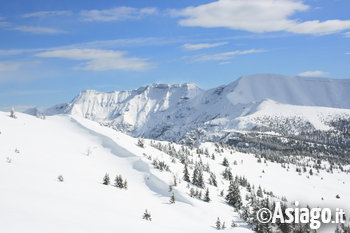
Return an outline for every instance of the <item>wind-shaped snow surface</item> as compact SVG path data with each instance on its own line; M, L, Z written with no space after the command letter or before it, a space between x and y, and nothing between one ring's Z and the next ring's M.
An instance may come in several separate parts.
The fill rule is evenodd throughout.
M289 77L285 76L264 74L247 76L242 77L232 83L205 91L201 90L193 84L174 85L156 84L140 88L136 90L105 93L90 90L80 93L71 103L56 106L48 110L48 114L66 113L87 118L109 126L120 131L136 137L141 136L149 138L173 141L179 141L191 132L205 130L207 134L214 134L218 131L240 129L242 125L237 125L237 118L254 113L262 102L269 99L277 103L286 104L293 110L293 105L300 106L310 106L309 113L313 114L315 107L342 108L350 109L350 80L323 79L313 78ZM276 113L284 112L283 107L281 109L275 108ZM304 115L303 110L297 112Z
M270 99L280 103L295 105L310 106L320 106L336 108L350 108L350 84L350 80L338 79L314 78L291 77L271 74L272 75L257 75L245 76L228 85L228 88L231 88L232 92L227 96L233 104L242 103L247 103L260 102L266 99Z
M17 113L17 119L10 118L8 113L0 112L0 224L1 232L12 233L73 233L160 232L180 233L187 232L207 233L216 231L213 227L218 216L226 220L227 224L233 219L239 220L229 206L213 194L213 202L208 203L189 197L185 182L181 182L183 165L179 162L173 164L169 156L151 146L139 147L136 139L102 126L95 122L77 117L61 116L48 117L44 120L25 114ZM174 173L158 171L153 167L147 156L167 162ZM128 181L128 189L124 190L113 186L115 176L119 174ZM107 172L110 176L111 186L102 185L102 179ZM152 215L152 222L141 219L146 208ZM169 185L173 183L174 174L178 175L178 186L169 192ZM244 227L238 227L232 232L247 233L252 232ZM169 201L172 191L175 195L176 203L171 205ZM58 175L64 178L64 182L59 182Z

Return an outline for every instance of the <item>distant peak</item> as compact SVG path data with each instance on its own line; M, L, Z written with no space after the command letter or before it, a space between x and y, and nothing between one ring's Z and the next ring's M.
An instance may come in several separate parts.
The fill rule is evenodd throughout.
M139 92L142 92L146 90L155 89L175 89L179 88L194 89L199 89L199 88L196 84L192 83L174 84L166 84L158 83L154 83L149 85L148 85L140 87L141 88L135 89Z
M80 95L90 94L94 94L99 93L99 92L93 89L87 89L82 91L81 90Z

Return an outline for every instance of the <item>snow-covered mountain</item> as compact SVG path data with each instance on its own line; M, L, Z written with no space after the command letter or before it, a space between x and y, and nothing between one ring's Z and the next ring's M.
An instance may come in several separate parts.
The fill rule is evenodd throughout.
M190 134L192 139L198 139L198 134L205 134L205 140L221 137L224 131L251 129L258 122L253 121L254 117L247 117L259 111L261 117L264 112L270 116L275 114L298 112L300 119L315 126L315 129L329 129L324 115L328 116L328 121L342 117L349 118L350 110L336 110L336 108L350 109L350 80L323 79L315 78L289 77L278 75L262 74L241 77L232 83L205 91L192 84L173 85L159 84L154 84L130 91L118 91L103 93L92 90L82 92L68 104L59 105L47 110L47 114L67 113L84 117L96 121L120 131L136 137L143 136L147 138L175 141L187 140ZM307 111L300 110L300 106L308 106ZM296 116L284 114L286 118ZM248 118L252 122L247 122Z
M294 201L299 201L302 206L342 208L350 210L350 193L348 188L350 169L350 93L349 80L311 79L273 75L254 75L241 78L230 84L204 91L193 84L172 85L155 84L128 91L118 91L103 93L93 90L83 91L69 103L58 105L46 110L33 108L26 109L26 114L15 112L0 112L0 230L9 233L62 233L163 232L175 233L190 232L213 233L219 228L225 232L243 233L262 232L280 232L282 227L277 224L264 225L257 222L257 211L261 208L273 208L273 202L281 202L291 207ZM292 232L309 232L306 225L290 225ZM336 225L328 224L316 232L333 233ZM142 218L146 209L151 213L152 222ZM135 138L143 135L147 140Z

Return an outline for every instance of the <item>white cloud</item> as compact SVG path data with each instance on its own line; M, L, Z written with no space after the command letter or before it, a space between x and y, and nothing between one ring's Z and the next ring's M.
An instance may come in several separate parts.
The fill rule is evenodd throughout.
M12 56L21 54L34 52L43 51L43 49L11 49L7 50L0 50L0 56Z
M329 20L321 22L317 20L301 22L290 18L295 13L308 10L309 6L300 1L292 0L220 0L194 7L188 7L181 10L172 10L172 15L186 18L179 21L180 25L185 26L197 26L210 28L217 27L223 27L237 30L241 30L259 33L267 32L284 31L295 33L308 34L328 34L338 32L343 30L350 29L350 20Z
M16 70L24 69L37 66L37 65L41 64L41 61L35 60L31 60L33 61L0 61L0 71L18 71ZM0 77L1 80L4 77Z
M346 32L345 35L346 37L350 37L350 32Z
M19 69L19 68L24 64L20 62L6 61L1 61L0 64L0 71L14 71Z
M187 50L199 50L203 49L216 47L228 44L227 42L220 42L216 43L204 43L192 44L188 43L183 45L182 47Z
M298 74L298 76L303 77L324 77L329 75L329 73L324 71L317 70L315 71L306 71Z
M3 20L7 19L5 17L1 17L0 15L0 27L5 27L10 25L11 24Z
M190 57L193 62L197 62L216 61L225 61L229 60L235 56L242 55L266 52L266 50L263 50L252 49L248 50L239 50L226 52L214 54L202 54Z
M152 67L152 63L146 62L146 59L141 58L129 57L125 57L126 52L122 51L109 50L87 49L68 49L64 50L56 50L44 52L36 54L37 57L50 58L63 58L67 59L76 60L87 61L73 68L83 70L101 71L112 70L125 70L140 71L148 69Z
M62 10L64 11L41 11L35 12L24 14L21 16L24 18L37 17L41 17L58 16L67 16L72 15L72 11Z
M118 21L132 19L139 19L143 17L143 16L155 14L157 13L157 9L155 8L142 8L122 7L118 7L109 9L101 10L85 10L80 12L80 14L83 18L84 21L103 21L107 22L112 21Z
M10 25L10 23L4 21L0 21L0 27L6 27Z
M314 20L312 21L308 21L300 23L297 23L291 27L287 29L287 31L295 33L304 34L330 34L339 32L348 29L350 29L350 20L329 20L321 22L318 20Z
M43 27L24 26L23 26L17 26L10 29L24 32L29 32L35 34L45 34L52 35L65 33L67 32L59 29L58 29Z

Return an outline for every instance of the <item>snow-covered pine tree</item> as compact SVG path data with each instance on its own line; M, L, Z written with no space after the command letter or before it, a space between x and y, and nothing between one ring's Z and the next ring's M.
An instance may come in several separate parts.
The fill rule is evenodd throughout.
M143 219L148 220L146 221L151 221L152 220L150 212L149 213L147 209L146 209L143 215Z
M209 191L209 189L207 188L205 193L204 200L206 202L210 202L211 198L210 200Z
M219 216L216 221L216 225L215 223L216 227L216 229L219 230L221 229L221 222L219 218Z
M198 185L198 179L199 173L198 175L199 171L197 166L196 165L193 171L192 180L192 184L199 186Z
M202 188L206 187L205 186L204 180L203 177L203 172L201 168L199 168L198 177L198 186Z
M60 174L57 178L59 182L64 182L64 177L61 175Z
M191 187L190 191L190 195L189 193L190 197L195 197L196 196L196 192L193 187Z
M237 226L237 225L233 219L231 222L231 228L233 228Z
M142 138L138 138L138 143L136 144L142 148L144 148L144 139Z
M177 178L174 174L173 179L173 186L177 186Z
M263 196L263 192L261 187L260 185L257 191L257 196L262 198Z
M119 188L123 188L124 187L123 183L123 179L122 179L121 175L117 175L115 178L115 182L114 185Z
M228 167L229 165L229 163L226 157L224 157L222 164L223 166Z
M173 204L175 203L175 197L174 192L173 192L170 198L170 203Z
M189 172L188 171L187 165L186 162L184 167L183 174L183 178L186 182L190 182Z
M123 188L125 189L128 189L128 183L126 179L125 180L123 184Z
M227 194L225 198L227 200L228 204L238 209L240 209L242 205L241 197L240 192L239 186L237 182L230 181L229 190L228 188Z
M103 179L103 184L105 185L109 185L110 183L110 179L108 173L106 173Z
M222 174L224 179L231 181L233 178L231 170L228 166L227 169L226 167Z
M15 113L15 111L13 107L12 106L10 113L10 117L16 119L17 117Z
M217 182L215 174L211 172L210 174L209 183L210 184L216 187L217 187Z

